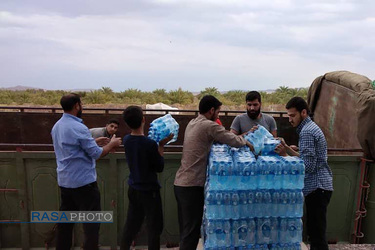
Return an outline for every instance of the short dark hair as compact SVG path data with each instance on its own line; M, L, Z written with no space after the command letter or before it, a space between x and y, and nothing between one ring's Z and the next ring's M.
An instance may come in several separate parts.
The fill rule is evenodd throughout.
M257 99L261 104L261 96L259 92L257 91L251 91L247 93L245 101L247 102L248 101L253 101Z
M119 120L115 118L110 119L107 123L108 124L114 123L115 124L119 125Z
M309 108L307 102L301 97L292 97L288 102L285 107L286 107L286 109L296 108L297 111L302 112L302 110L306 109L308 115L309 113Z
M80 96L80 95L74 93L70 93L70 94L65 95L60 99L60 103L64 111L69 111L73 110L74 106L78 103L81 103Z
M123 118L126 124L132 129L137 129L141 126L143 117L143 111L141 107L137 106L129 106L124 110L123 114Z
M199 110L200 114L204 114L208 112L211 108L218 109L222 104L217 98L211 95L205 95L200 101L199 106Z

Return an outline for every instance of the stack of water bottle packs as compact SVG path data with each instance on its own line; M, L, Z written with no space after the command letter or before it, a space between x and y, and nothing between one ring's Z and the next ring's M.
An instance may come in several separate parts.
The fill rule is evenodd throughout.
M256 159L253 153L246 147L237 149L221 144L214 144L211 150L207 172L207 179L205 189L205 209L203 221L204 249L300 249L300 244L302 240L302 233L303 195L302 190L304 183L304 163L299 157L281 157L273 153L274 145L268 149L262 146L262 154Z
M179 125L176 121L170 114L167 114L163 116L156 119L151 122L148 134L148 138L154 140L158 143L163 139L170 135L172 132L174 135L172 139L172 140L168 142L168 144L177 140L179 129Z

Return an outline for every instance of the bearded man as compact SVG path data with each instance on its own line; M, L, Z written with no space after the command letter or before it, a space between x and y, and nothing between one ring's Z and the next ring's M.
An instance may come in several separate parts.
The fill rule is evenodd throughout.
M51 132L56 158L57 168L57 180L60 191L61 202L60 203L60 211L101 211L100 198L100 193L97 183L96 160L106 155L117 147L121 145L121 138L118 138L114 135L105 146L99 147L92 136L89 130L83 123L81 118L82 112L82 104L79 94L71 93L61 97L60 103L64 111L62 116L54 125ZM62 250L71 249L73 236L72 238L74 223L58 223L57 228L56 250ZM98 250L100 223L83 223L83 230L84 234L83 249Z
M222 104L218 99L210 95L206 95L200 100L199 107L199 115L190 121L186 127L180 168L177 171L174 183L174 190L178 208L178 217L180 233L180 250L188 250L197 249L199 238L204 206L204 190L209 152L214 141L236 147L241 147L246 145L252 148L252 145L241 136L235 135L217 123L216 123Z
M265 114L261 112L261 96L259 92L255 91L249 91L246 96L246 103L247 113L236 116L231 125L231 132L237 135L245 134L251 130L254 126L261 125L264 127L275 137L277 136L277 127L275 119L271 115Z

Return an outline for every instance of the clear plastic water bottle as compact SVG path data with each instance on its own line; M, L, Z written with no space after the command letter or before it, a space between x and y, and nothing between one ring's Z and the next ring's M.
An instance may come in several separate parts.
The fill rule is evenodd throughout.
M232 221L231 230L231 247L239 248L238 247L240 246L239 242L239 238L238 231L240 227L239 221L238 220L234 220Z
M231 185L233 189L243 189L242 186L242 182L243 166L241 161L237 158L232 158L233 165L232 168L231 175L232 173L231 180Z
M267 175L269 166L268 161L266 161L268 158L264 156L259 156L257 161L259 174L258 177L259 180L258 185L260 189L264 189L268 186L267 181Z
M240 189L244 190L245 189L241 186L246 183L242 183L243 171L244 165L242 161L238 159L235 161L232 160L232 167L231 172L229 178L229 183L228 188L232 190L236 190Z
M231 225L229 220L225 220L223 223L223 225L225 236L225 240L224 247L231 247L232 242L231 241Z
M246 247L248 244L248 224L246 220L240 220L240 226L238 230L237 229L238 235L238 246L241 247Z
M272 188L276 189L280 189L282 188L283 174L283 162L279 160L275 162L274 169L274 182L273 180L274 187Z
M287 210L287 217L293 217L295 212L296 204L296 192L295 192L292 190L291 189L288 193L288 197Z
M265 138L274 138L272 134L263 126L259 125L257 125L258 127L258 129L254 131L255 134L260 137Z
M219 220L214 224L216 224L216 228L215 232L216 236L216 246L219 247L225 247L226 245L226 233L224 227L224 220Z
M216 157L210 157L209 161L208 170L209 175L208 178L209 180L208 185L208 189L213 190L219 190L220 188L218 176L218 171L220 163L220 162L216 160Z
M216 191L215 194L215 203L216 201L215 210L215 214L219 215L218 216L218 219L223 219L225 216L225 208L223 200L223 193L220 191Z
M274 217L279 217L281 215L279 207L280 199L280 190L272 190L271 195L272 193L272 202L271 213L272 213Z
M284 161L283 167L282 184L282 188L285 189L290 189L292 188L292 184L290 180L290 173L291 169L290 162L288 161Z
M256 230L257 230L256 226L256 222L254 218L251 218L247 220L248 226L248 234L247 243L250 245L255 245L257 243L256 234Z
M271 223L270 218L257 218L257 243L262 244L269 244L271 239Z
M264 139L262 137L257 137L254 132L249 132L243 137L252 144L254 148L254 152L257 156L263 148L264 144ZM259 136L259 134L257 135Z
M216 226L215 221L211 220L207 220L206 223L206 227L205 234L206 232L205 244L205 248L214 248L216 245Z
M231 154L230 150L231 151L230 147L226 144L216 143L214 143L211 148L211 152L213 152L214 154L226 156L232 155Z
M297 161L297 165L299 170L298 172L299 172L297 184L297 188L299 189L303 189L304 185L305 170L305 166L303 161L304 160L300 159Z
M301 219L293 218L288 218L287 221L287 242L292 243L298 243L302 241L302 238L301 239L300 237L300 232L299 234L300 229L302 233L302 224L302 223ZM302 236L302 234L301 233L301 238Z
M288 168L287 166L287 170L289 173L289 178L285 183L284 188L287 189L302 189L304 185L304 181L305 169L303 162L303 160L298 157L292 156L286 156L288 157L283 157L284 163L289 164Z
M267 156L270 155L270 154L272 150L271 148L272 146L268 139L265 139L264 142L263 148L261 152L262 157L263 156Z
M274 158L270 158L270 161L268 163L268 168L266 174L266 189L276 188L275 186L275 182L276 164L276 158L272 157Z
M227 190L235 190L238 184L236 179L237 177L236 175L238 174L234 168L233 163L232 157L226 157L226 160L225 165L227 169L227 173L228 175L226 176L227 180L225 182L224 188Z
M239 219L240 217L240 202L239 193L236 191L232 192L231 193L231 207L232 207L230 211L231 213L231 219Z
M272 206L273 208L272 202L272 198L270 190L264 190L263 195L263 217L267 217L266 218L273 216L271 210L272 212Z
M288 200L288 192L285 190L280 190L280 194L279 205L279 216L282 217L287 217Z
M240 155L240 150L239 148L231 147L230 148L230 153L233 158L234 159L238 158Z
M236 163L237 163L237 171L239 174L239 189L243 190L254 189L256 185L257 184L252 182L254 181L255 170L252 164L254 162L252 158L239 157ZM238 182L234 182L234 184L236 183Z
M205 199L206 213L206 218L209 219L216 219L217 217L215 209L216 204L215 197L215 193L212 191L208 191L207 190Z
M298 165L297 161L293 161L291 166L290 173L290 180L292 183L292 187L293 189L297 189L298 187L298 182L300 174L300 172L299 174L300 169Z
M302 219L298 218L295 218L296 222L297 236L296 244L297 243L301 243L302 241L302 240L303 224Z
M222 190L231 190L232 188L232 184L230 180L231 179L233 162L231 160L229 157L226 157L222 159L218 168L218 176L219 186L220 186Z
M253 158L250 163L249 165L250 169L249 181L248 185L248 189L250 189L254 190L258 188L258 177L257 166L255 158Z
M279 242L283 244L287 243L289 242L288 235L288 223L286 218L280 218L279 235Z
M304 197L302 192L301 191L297 191L296 194L296 205L294 210L295 212L293 217L302 217L303 215L303 209Z
M279 242L279 222L277 218L275 217L271 217L270 219L271 221L271 225L270 223L271 228L270 243L274 243L275 244Z
M238 148L236 148L232 147L230 150L233 158L235 159L241 157L250 158L254 158L254 156L250 150L249 147L245 146L242 147Z
M245 191L239 191L239 194L240 218L247 218L248 214L248 199L247 192Z
M224 211L223 218L229 220L231 218L232 214L231 196L231 193L227 191L226 191L224 192L223 193L223 201Z
M261 166L260 161L259 158L256 162L255 167L255 176L257 177L256 180L256 188L254 189L260 189L264 184L263 185L262 174L262 165ZM264 163L262 162L263 165Z
M256 213L255 196L255 191L249 191L248 194L248 204L247 213L249 218L254 218L256 217Z
M277 155L277 154L274 150L279 143L280 145L280 140L279 140L272 138L266 138L264 141L264 148L262 150L262 155L268 155L272 156L273 155Z
M254 207L255 217L263 217L263 210L264 212L263 205L263 192L261 190L257 190L255 193Z

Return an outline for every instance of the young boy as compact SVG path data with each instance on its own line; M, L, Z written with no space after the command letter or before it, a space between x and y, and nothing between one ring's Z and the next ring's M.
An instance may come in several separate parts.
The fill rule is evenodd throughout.
M144 136L144 128L145 120L142 109L137 106L128 106L123 113L123 117L126 124L131 130L131 134L124 137L123 141L127 162L130 169L130 173L128 182L129 186L128 192L129 204L126 222L124 226L123 235L121 243L121 249L130 249L131 244L141 227L143 221L145 217L147 222L148 242L148 249L160 249L160 237L163 227L163 221L162 206L160 192L160 185L157 178L157 173L163 171L164 165L164 160L163 155L164 149L164 145L173 138L173 134L160 141L159 145L154 141Z

